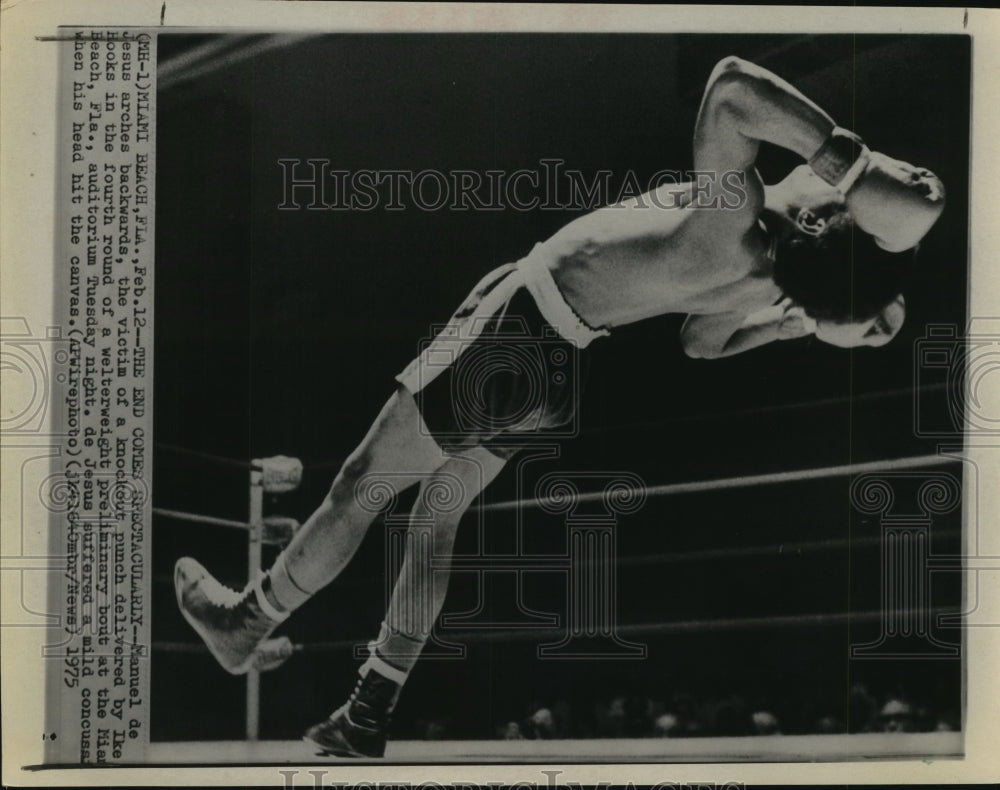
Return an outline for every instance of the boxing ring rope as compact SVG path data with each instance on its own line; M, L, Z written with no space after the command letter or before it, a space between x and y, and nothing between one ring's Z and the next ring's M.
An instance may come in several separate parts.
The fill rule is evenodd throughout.
M905 396L911 399L919 393L947 392L948 383L936 383L912 387L888 389L850 395L844 395L777 404L767 404L744 408L723 410L700 414L684 414L660 417L654 420L583 427L581 435L597 435L622 431L635 431L671 423L695 423L709 420L714 422L751 417L758 417L762 414L775 413L784 413L840 405L849 403L854 404L865 402Z
M243 470L249 470L254 462L250 461L226 457L186 448L176 445L161 443L156 443L156 450L164 450L176 454L183 455L205 461L216 465Z
M244 60L261 55L271 50L286 47L311 38L316 34L258 34L237 37L226 36L194 48L185 53L163 59L159 64L158 89L162 91L194 80L207 74L228 68Z
M639 431L654 426L677 423L689 424L707 420L718 421L748 417L758 417L762 414L791 412L801 410L884 399L905 396L912 399L919 393L947 392L949 384L945 383L934 383L915 387L888 389L878 391L776 404L767 404L746 408L717 411L707 414L687 414L658 417L656 420L583 427L580 432L580 436L591 436L624 431ZM322 470L339 468L341 461L335 460L311 462L310 469ZM184 452L183 448L175 447L175 451Z
M617 633L621 636L639 637L644 636L659 636L689 633L778 629L805 626L830 626L878 622L886 614L881 610L869 610L860 612L837 612L731 618L706 618L682 621L641 623L618 626ZM502 629L498 628L488 630L449 631L448 637L460 643L468 643L533 641L546 638L558 638L564 634L564 628L536 628ZM295 653L317 654L346 653L363 644L363 639L343 639L296 644L292 647ZM178 654L209 655L208 649L201 643L182 643L162 641L153 643L153 650ZM954 615L953 608L937 607L926 610L915 610L900 612L903 616L929 615Z
M643 493L647 496L666 496L822 479L833 477L865 474L872 472L901 470L948 464L956 462L954 457L935 455L924 455L859 463L754 475L631 488L623 487L620 494L627 496ZM551 498L535 498L526 500L514 500L481 505L483 511L501 511L529 507L543 507L555 501ZM576 502L600 502L605 496L605 492L584 492L573 497Z
M152 512L168 521L242 530L248 532L248 580L260 573L263 544L287 544L300 524L290 517L263 516L263 494L292 491L301 483L302 465L298 460L281 456L247 462L166 445L158 448L190 455L206 461L249 472L248 520L243 521L157 507ZM637 487L618 492L627 496L672 496L865 474L874 472L904 470L959 463L958 456L924 455L734 477ZM875 622L886 615L882 609L862 612L797 614L774 617L721 618L615 626L613 638L711 631L749 630ZM623 559L620 564L648 564L656 562L693 562L737 556L744 557L814 549L826 550L880 541L876 538L836 539L730 549L699 550ZM451 631L449 637L466 642L535 640L564 635L566 629L536 627L528 628ZM260 672L253 668L247 675L246 698L246 741L255 742L259 736L260 694ZM291 646L294 653L323 653L356 650L362 640L341 640ZM507 511L519 508L547 508L554 500L542 497L472 506L490 512ZM483 569L490 557L430 558L430 568ZM201 643L153 642L153 651L181 654L209 654ZM495 568L532 566L531 557L499 557ZM948 609L895 612L898 617L956 614ZM606 492L581 492L574 497L576 502L602 501ZM590 556L564 558L579 571L582 566L599 564ZM545 567L551 567L553 558L544 558Z
M617 558L619 566L656 566L739 560L757 557L780 556L800 556L804 553L879 545L884 538L880 535L795 542L723 549L704 549ZM882 612L874 610L862 612L790 615L766 618L719 618L688 621L645 623L619 626L618 633L628 636L659 635L700 631L725 631L817 625L822 626L846 623L868 623L877 621ZM466 631L449 635L462 642L507 641L549 638L561 632L550 629L535 629L516 630ZM345 652L364 644L362 639L291 644L291 653ZM195 655L209 655L202 643L179 643L160 641L152 643L154 651ZM497 557L490 560L491 569L531 567L535 565L545 566L548 561L539 562L533 557ZM482 565L482 557L451 557L450 568L460 572L468 559L473 570ZM901 617L913 619L924 613L931 616L955 614L944 609L925 612L898 612ZM289 541L293 530L289 530L264 541L280 545ZM962 530L939 530L938 538L959 538ZM153 581L169 586L173 581L171 574L156 574ZM192 514L177 514L192 523L204 523L201 518ZM353 587L371 585L371 580L358 580L348 583ZM226 522L226 525L247 529L250 525L240 522ZM581 564L594 564L594 560L587 558ZM209 518L207 523L214 525L217 520ZM162 513L175 513L156 509Z
M154 507L153 514L178 521L202 524L209 526L214 526L244 530L250 530L250 523L234 520L168 509L164 508Z

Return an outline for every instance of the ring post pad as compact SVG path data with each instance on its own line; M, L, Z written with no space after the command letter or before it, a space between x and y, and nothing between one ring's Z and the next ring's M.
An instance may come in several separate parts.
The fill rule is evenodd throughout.
M294 517L276 516L267 516L263 518L263 534L262 539L264 543L282 545L287 544L292 538L299 528L300 524Z
M262 485L265 493L285 493L295 490L301 483L303 468L301 460L280 455L262 459L259 462L262 475Z

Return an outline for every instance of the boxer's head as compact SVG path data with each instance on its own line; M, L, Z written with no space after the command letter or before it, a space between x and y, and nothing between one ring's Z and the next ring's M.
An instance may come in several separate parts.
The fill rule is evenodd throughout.
M839 191L823 182L807 167L796 168L779 186L781 201L775 208L785 218L788 232L780 234L775 254L774 279L785 295L817 322L816 337L837 346L883 345L897 333L905 313L901 295L905 277L912 265L915 250L892 254L878 246L872 237L856 227Z
M832 186L819 177L808 165L802 165L793 169L786 178L769 189L773 191L779 199L781 212L789 220L804 234L813 235L822 231L826 223L836 223L844 218L849 218L844 196L836 187Z

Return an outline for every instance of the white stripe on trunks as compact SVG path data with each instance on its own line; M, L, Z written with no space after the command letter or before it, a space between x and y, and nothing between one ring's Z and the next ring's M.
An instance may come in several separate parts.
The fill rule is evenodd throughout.
M553 278L544 254L544 245L536 244L531 253L519 262L516 268L493 287L470 314L444 327L421 353L396 379L413 393L419 392L456 361L461 353L482 333L484 329L521 287L525 287L532 296L541 315L563 338L582 349L595 339L609 334L606 329L595 330L587 326L573 311L559 290Z
M594 329L586 325L583 321L573 310L559 290L549 267L543 244L536 244L531 253L518 263L518 271L525 272L525 285L533 297L540 312L545 320L565 339L576 344L581 349L586 347L594 340L610 333L605 329Z

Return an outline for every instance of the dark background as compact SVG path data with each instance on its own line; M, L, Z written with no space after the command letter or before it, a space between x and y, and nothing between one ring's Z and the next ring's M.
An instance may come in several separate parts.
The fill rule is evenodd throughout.
M581 172L633 170L642 180L661 168L690 169L692 127L706 78L721 56L740 54L787 79L876 150L929 167L947 184L949 207L924 243L907 289L907 324L885 349L844 351L808 339L772 345L728 360L689 360L677 341L682 315L643 321L593 345L580 436L563 442L561 459L529 465L526 481L548 470L630 469L652 485L932 453L936 444L913 429L917 418L947 422L947 391L914 365L915 343L932 323L964 326L966 315L970 44L966 37L924 36L508 35L340 35L312 38L242 58L240 52L267 39L230 36L210 66L196 71L184 62L216 36L159 36L154 504L237 519L246 517L246 475L175 451L176 446L241 460L283 452L304 460L302 490L267 504L270 511L306 519L433 324L444 322L479 278L496 265L518 259L580 212L281 211L281 158L328 158L337 169L537 169L541 158L557 157ZM493 737L496 725L564 699L582 723L616 695L669 702L686 693L700 700L739 694L752 706L778 710L784 732L807 731L824 711L854 727L852 685L862 681L879 703L896 694L947 713L960 709L959 660L851 661L847 646L877 638L879 625L861 618L836 625L765 626L753 631L721 627L639 638L650 647L647 661L539 662L534 639L475 641L465 661L419 663L402 698L396 732L413 737L437 720L449 737ZM618 529L620 624L875 611L880 604L878 523L850 507L848 477L653 500ZM245 536L157 519L154 523L153 737L170 740L242 737L243 681L219 671L177 612L168 578L176 558L192 554L234 587L245 582ZM374 636L385 607L384 538L377 521L351 567L284 627L297 642L364 641ZM355 681L350 650L305 651L262 680L262 735L290 739L341 703ZM560 517L527 514L531 548L559 552L566 544ZM560 611L563 582L539 577L525 584L525 604L541 611ZM472 573L455 575L446 611L472 610L479 600ZM484 522L487 548L507 549L513 538L513 517L493 512ZM934 552L958 551L958 512L934 522ZM766 182L776 181L798 162L788 152L766 149L759 164ZM664 554L771 545L775 550L681 562ZM958 576L937 574L932 605L958 608ZM511 608L502 575L485 586L485 617ZM512 463L486 495L487 502L511 499L516 481ZM479 533L468 527L459 536L459 551L475 551ZM799 543L838 540L820 549ZM164 642L192 644L166 652Z

